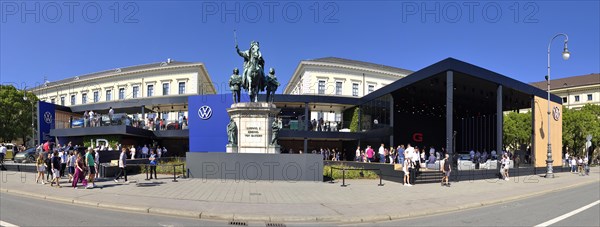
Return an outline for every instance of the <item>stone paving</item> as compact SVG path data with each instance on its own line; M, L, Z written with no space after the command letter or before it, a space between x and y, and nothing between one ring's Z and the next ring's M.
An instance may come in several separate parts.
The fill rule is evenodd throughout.
M129 176L130 184L116 183L110 178L97 183L97 189L72 189L65 178L61 181L62 189L45 185L35 184L35 173L1 172L0 192L10 193L70 203L142 212L184 216L205 219L260 221L310 221L357 222L391 220L471 208L518 199L591 183L598 185L600 191L600 169L594 166L589 176L584 177L569 173L558 173L554 179L546 179L535 175L513 178L508 181L492 179L452 183L452 187L442 187L438 184L424 184L408 187L394 182L384 181L385 186L377 186L380 180L346 180L347 187L340 187L341 183L264 181L257 182L225 180L181 179L174 183L169 175L159 175L159 180L145 181L145 175Z

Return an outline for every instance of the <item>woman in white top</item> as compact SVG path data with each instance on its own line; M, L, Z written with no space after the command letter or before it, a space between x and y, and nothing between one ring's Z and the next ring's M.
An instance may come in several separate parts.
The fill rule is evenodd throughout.
M130 149L131 159L135 159L136 150L134 146L132 145Z
M411 158L409 157L407 157L404 162L402 168L403 173L404 171L404 185L407 186L412 186L410 183L410 177L409 168L412 164Z

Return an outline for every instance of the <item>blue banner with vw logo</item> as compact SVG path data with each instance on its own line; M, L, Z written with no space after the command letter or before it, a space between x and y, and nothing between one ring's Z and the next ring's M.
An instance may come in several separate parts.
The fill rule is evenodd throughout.
M227 136L227 125L229 122L229 116L226 109L231 107L232 101L232 94L218 94L216 95L201 95L188 97L189 113L189 117L188 121L189 125L189 144L190 152L226 152Z
M38 122L39 130L38 134L39 142L42 143L52 139L49 135L51 129L55 129L55 104L45 102L41 101L38 101Z

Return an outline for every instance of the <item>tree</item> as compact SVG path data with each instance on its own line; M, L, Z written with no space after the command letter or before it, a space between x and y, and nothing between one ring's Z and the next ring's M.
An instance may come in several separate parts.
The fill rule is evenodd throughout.
M353 132L358 132L359 130L359 108L357 107L355 108L354 109L353 114L350 126L350 131Z
M589 104L578 110L569 109L563 106L563 145L569 147L572 154L577 155L583 155L583 148L584 150L587 135L592 135L592 142L597 145L600 140L600 106Z
M33 132L33 128L31 127L32 103L36 103L38 99L32 92L26 92L27 101L23 99L24 95L24 91L17 90L13 85L0 85L0 138L4 141L9 142L18 138L22 138L25 143Z
M531 146L531 133L532 135L531 122L532 122L531 113L521 113L511 112L504 116L503 137L503 143L506 148L511 148L517 150L521 148L521 146Z

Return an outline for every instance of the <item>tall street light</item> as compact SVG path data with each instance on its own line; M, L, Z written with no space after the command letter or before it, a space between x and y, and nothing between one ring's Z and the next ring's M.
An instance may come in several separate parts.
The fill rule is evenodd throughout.
M32 134L31 143L32 145L30 146L34 147L35 145L35 140L34 117L34 104L32 99L31 108L32 111L31 116L31 125L33 133ZM28 97L25 95L27 94L26 89L27 88L26 86L23 90L23 99L24 101L28 101Z
M552 41L556 38L560 36L565 36L564 44L564 48L562 54L563 60L568 60L570 56L570 52L568 50L567 46L568 40L568 36L563 33L559 33L554 36L550 41L548 45L547 54L547 74L546 78L547 82L547 112L548 116L547 123L548 127L547 154L547 161L546 159L547 167L547 171L545 177L548 178L554 178L553 170L552 163L553 165L552 154L552 150L550 132L550 123L551 119L550 100L550 49Z

